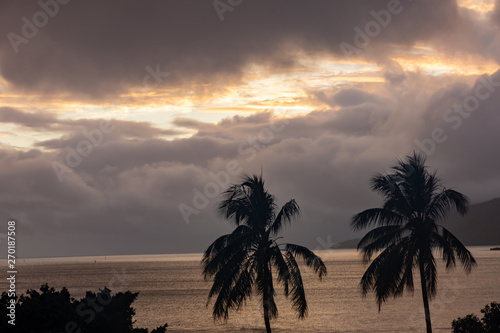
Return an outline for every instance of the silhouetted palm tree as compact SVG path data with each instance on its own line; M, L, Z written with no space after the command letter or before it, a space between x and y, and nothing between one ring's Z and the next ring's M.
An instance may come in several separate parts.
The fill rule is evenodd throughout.
M391 296L401 296L405 288L413 293L413 268L419 268L427 331L432 333L429 305L429 301L436 295L437 279L437 270L433 250L438 250L446 264L446 268L454 267L457 256L467 273L476 262L472 255L452 233L437 223L446 217L450 210L454 208L462 215L466 214L468 207L468 200L466 196L456 191L442 187L440 179L436 177L436 173L429 173L425 164L425 157L415 153L392 167L392 173L386 175L378 174L371 179L371 188L385 197L383 207L368 209L352 217L351 225L356 231L373 225L377 227L367 233L357 246L364 253L363 260L368 263L374 254L381 251L368 267L361 280L362 293L366 295L372 289L375 293L379 306Z
M242 183L231 187L223 193L225 197L218 208L223 217L235 223L236 227L232 233L220 237L207 248L202 260L204 279L213 278L213 285L207 298L217 297L213 309L213 317L227 319L230 309L239 310L247 298L255 293L261 298L266 329L268 333L271 333L270 319L277 317L278 311L274 298L275 292L273 281L273 267L278 281L284 288L285 296L291 295L293 307L301 319L307 315L307 305L302 277L296 258L301 257L310 268L321 278L326 275L327 270L321 258L305 247L293 244L278 244L276 236L286 223L290 223L293 218L299 215L300 210L295 200L290 200L278 212L275 197L266 191L262 177L254 176L244 176Z

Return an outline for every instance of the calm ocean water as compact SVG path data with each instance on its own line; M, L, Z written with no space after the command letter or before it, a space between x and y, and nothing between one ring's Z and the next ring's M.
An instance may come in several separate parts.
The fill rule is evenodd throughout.
M211 308L205 306L210 283L203 280L200 265L201 254L180 255L154 255L32 259L18 260L17 291L24 293L29 288L37 289L45 282L58 289L66 285L73 297L82 297L87 290L95 291L107 285L113 292L129 290L139 292L139 297L133 305L136 310L136 327L154 328L168 322L168 332L266 332L257 298L252 299L241 311L232 315L227 322L214 321L211 316ZM383 305L380 313L372 293L365 298L360 295L358 284L365 267L360 261L360 255L354 250L317 251L327 265L328 275L321 283L306 267L302 269L309 306L309 317L299 321L291 309L291 303L278 291L279 318L271 323L275 332L424 332L424 318L420 292L417 288L414 294L391 300ZM458 267L448 272L441 266L438 282L438 296L430 303L434 332L451 332L451 320L470 313L480 314L480 309L489 302L495 301L500 302L500 251L490 251L484 247L472 247L472 251L478 262L478 267L468 276ZM6 280L2 279L0 287L2 291L6 290ZM5 261L0 268L6 272Z

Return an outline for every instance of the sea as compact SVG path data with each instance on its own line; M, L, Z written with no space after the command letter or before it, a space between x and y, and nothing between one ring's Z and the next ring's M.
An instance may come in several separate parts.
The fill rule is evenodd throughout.
M113 293L128 290L140 293L132 308L136 310L134 327L151 329L168 323L168 332L265 332L264 323L258 297L253 297L237 312L232 312L227 320L214 320L211 314L213 302L206 302L211 281L205 281L202 275L201 254L168 254L164 255L142 255L17 259L16 289L19 295L29 289L39 289L41 285L47 283L58 290L65 286L73 297L82 298L87 290L95 292L107 286ZM337 250L316 251L324 260L329 273L321 282L308 267L302 266L302 271L309 311L305 320L298 319L288 299L283 294L282 289L277 289L278 318L270 322L274 332L425 332L425 324L419 280L415 280L415 291L395 299L391 298L379 308L372 292L363 298L358 284L366 267L356 250ZM480 309L491 302L500 302L500 251L490 251L488 247L470 247L478 263L472 273L466 274L460 266L447 271L443 264L439 264L437 296L431 301L431 317L434 332L451 332L451 320L473 313L481 316ZM0 281L1 292L9 289L5 278ZM6 261L1 263L0 268L3 272L7 271Z

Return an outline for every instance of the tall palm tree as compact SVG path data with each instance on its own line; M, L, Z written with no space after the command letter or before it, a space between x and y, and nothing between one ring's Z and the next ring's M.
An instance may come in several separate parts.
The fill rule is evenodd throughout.
M276 274L278 283L284 287L284 294L291 297L293 307L298 313L298 317L302 319L307 315L308 308L301 273L296 259L300 256L311 269L321 278L327 274L327 270L321 258L305 247L293 244L277 244L277 236L281 229L301 212L295 200L290 200L278 212L275 197L265 190L262 176L244 176L241 184L231 186L224 193L224 198L218 208L220 214L234 223L236 227L232 233L219 237L206 250L202 260L203 272L205 279L213 278L213 284L208 296L207 307L212 297L216 297L213 309L214 319L219 318L227 319L230 309L239 310L246 300L254 293L258 295L262 303L266 332L271 333L270 319L277 317L278 311L274 298L275 292L273 281L273 267Z
M402 295L405 289L414 292L413 272L417 267L420 274L421 288L425 313L427 332L432 333L429 302L436 294L437 282L437 271L434 253L436 249L446 263L446 268L455 267L457 257L468 273L476 263L472 255L460 241L448 230L437 223L446 217L452 208L464 216L468 208L468 200L466 196L454 190L444 188L435 173L430 173L425 165L425 157L415 153L391 167L392 172L386 175L378 174L371 179L371 188L385 197L381 208L368 209L352 217L351 225L354 230L377 226L363 237L357 247L363 254L363 259L367 264L375 253L380 253L371 263L362 277L360 284L364 296L373 289L379 306L391 296L396 297Z

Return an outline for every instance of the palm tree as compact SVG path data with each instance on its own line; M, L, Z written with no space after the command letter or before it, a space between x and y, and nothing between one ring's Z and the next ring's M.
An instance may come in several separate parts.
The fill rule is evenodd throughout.
M466 196L454 190L444 188L435 173L430 173L425 165L425 156L415 153L391 167L392 172L386 175L378 174L371 179L371 188L384 196L384 202L381 208L368 209L352 217L351 226L355 231L373 226L377 226L365 235L358 244L358 250L362 250L364 263L368 263L375 253L380 253L371 263L362 277L360 284L364 296L373 289L379 306L391 296L396 297L402 295L405 289L413 293L414 288L413 275L414 268L418 268L420 274L421 288L424 306L427 333L432 333L429 302L436 294L437 282L437 271L434 249L440 254L448 269L455 266L457 257L468 274L476 263L472 255L460 241L448 230L437 223L446 217L452 208L464 216L468 208L468 200Z
M302 319L307 315L308 308L301 273L296 259L300 256L311 269L321 278L327 274L327 270L321 258L305 247L293 244L278 244L276 236L286 223L291 223L292 219L300 214L300 209L295 200L290 200L278 211L275 197L265 190L262 176L245 176L241 184L231 186L224 193L224 198L218 208L220 214L225 218L232 221L236 226L234 231L215 240L206 250L202 260L203 272L205 279L213 278L213 284L208 296L207 307L212 297L216 297L213 309L213 317L227 319L230 309L239 310L246 300L254 293L258 295L262 303L266 332L271 333L270 319L277 317L278 311L274 298L275 292L273 281L273 267L277 277L277 282L284 287L284 294L291 297L293 307L298 313L298 317Z

